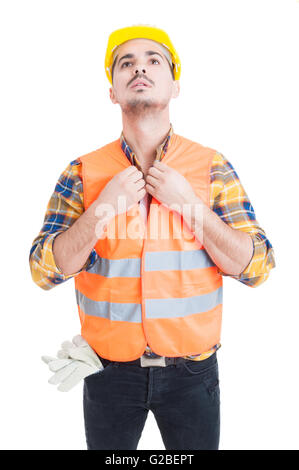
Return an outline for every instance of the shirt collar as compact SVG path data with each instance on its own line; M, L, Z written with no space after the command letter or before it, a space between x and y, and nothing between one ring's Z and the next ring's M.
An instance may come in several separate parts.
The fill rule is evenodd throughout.
M130 162L138 167L139 170L141 170L141 166L135 154L126 141L123 133L122 131L120 138L121 147L124 153L127 157ZM166 137L162 144L159 145L156 150L156 160L161 160L165 154L166 154L170 139L173 134L174 133L172 124L170 124L170 128Z

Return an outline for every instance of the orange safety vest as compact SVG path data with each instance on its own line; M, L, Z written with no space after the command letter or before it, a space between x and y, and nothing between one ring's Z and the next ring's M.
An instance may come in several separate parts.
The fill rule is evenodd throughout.
M94 247L99 257L92 267L79 273L75 278L75 288L81 326L81 334L95 351L102 357L114 361L130 361L139 358L144 353L147 343L157 355L172 357L194 355L207 351L220 341L222 314L222 276L202 245L193 235L182 216L164 206L154 196L151 202L146 227L140 213L138 202L125 213L118 214L108 223L105 236L99 239ZM203 146L179 135L172 134L163 162L182 174L189 182L198 196L209 206L210 188L210 169L215 150ZM119 139L81 157L84 203L85 210L90 206L113 176L122 171L131 164L123 152Z

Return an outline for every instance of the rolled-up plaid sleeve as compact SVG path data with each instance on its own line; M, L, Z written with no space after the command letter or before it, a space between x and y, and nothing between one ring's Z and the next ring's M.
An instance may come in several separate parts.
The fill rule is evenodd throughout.
M252 257L249 263L240 275L229 275L223 272L219 269L220 274L224 276L229 276L251 287L256 287L263 283L269 276L270 270L275 267L274 250L265 232L260 226L256 218L255 212L251 203L232 164L220 153L216 152L211 169L211 183L210 206L221 219L231 227L235 229L244 231L252 237L253 251Z
M79 160L73 160L67 167L60 176L56 185L53 193L48 203L42 227L38 235L33 241L29 256L29 262L32 279L38 286L45 290L48 290L61 283L75 276L85 269L92 266L97 258L97 254L93 248L85 264L79 271L65 276L57 265L53 253L53 244L56 236L68 229L80 216L84 212L83 197L83 190L81 172L81 164Z

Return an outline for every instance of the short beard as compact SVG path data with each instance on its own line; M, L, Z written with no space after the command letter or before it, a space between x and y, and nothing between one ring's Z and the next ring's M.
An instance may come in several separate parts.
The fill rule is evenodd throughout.
M122 107L122 112L129 116L140 117L156 113L157 111L161 111L165 109L168 105L168 101L162 102L157 102L150 99L141 99L135 98L126 102Z

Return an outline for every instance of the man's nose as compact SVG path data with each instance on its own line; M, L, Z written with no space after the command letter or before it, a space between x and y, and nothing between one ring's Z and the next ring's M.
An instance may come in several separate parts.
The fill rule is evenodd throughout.
M145 68L140 66L136 66L135 69L135 74L138 74L140 70L144 75L146 72Z

